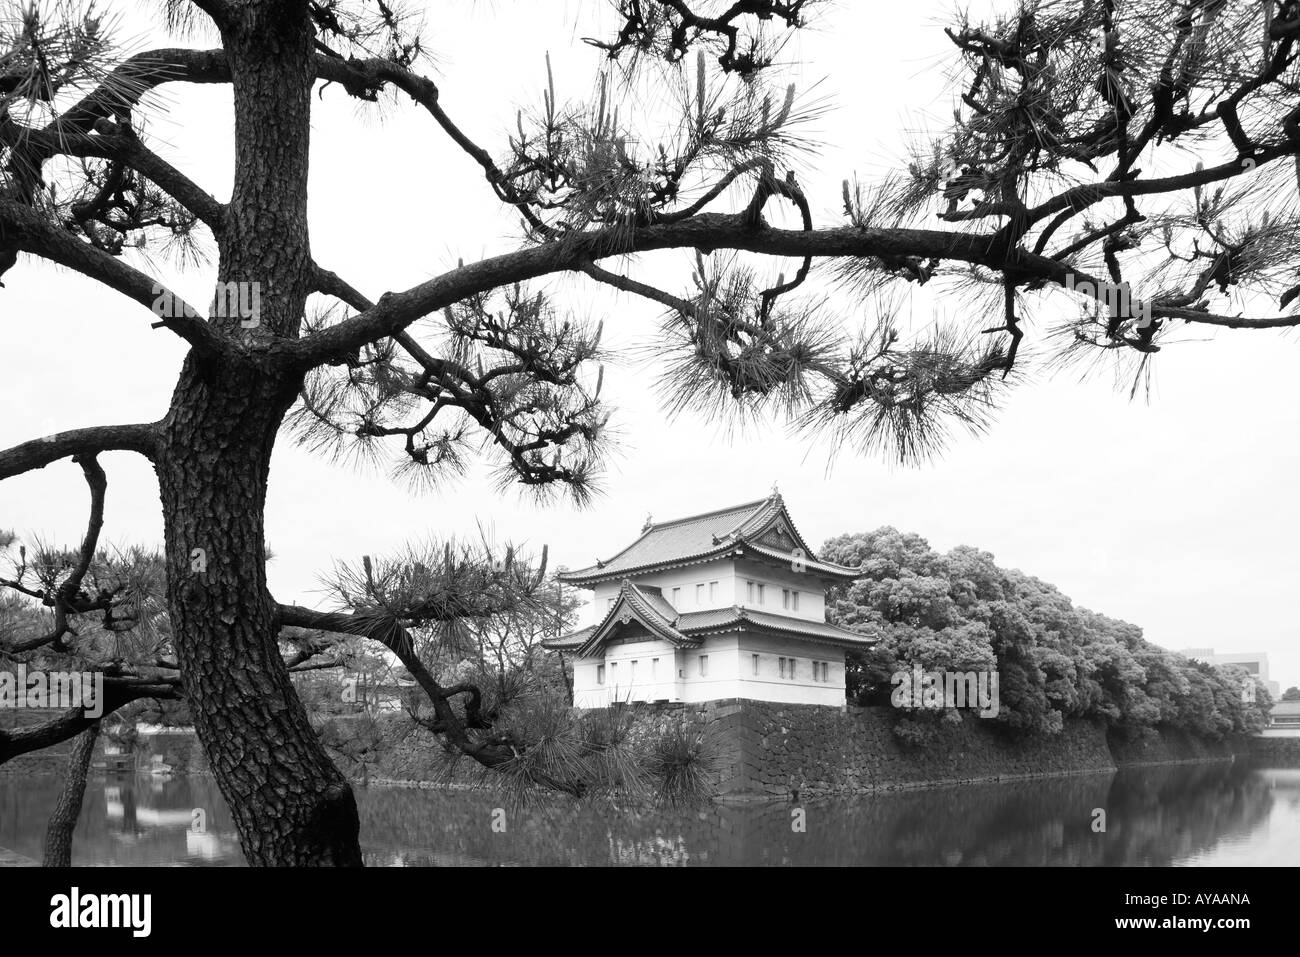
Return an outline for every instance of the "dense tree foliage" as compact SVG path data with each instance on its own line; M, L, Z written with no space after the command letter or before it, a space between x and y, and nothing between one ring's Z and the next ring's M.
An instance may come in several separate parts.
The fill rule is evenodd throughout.
M872 532L837 536L820 553L828 560L864 569L864 577L837 592L827 614L836 624L879 636L881 642L869 652L851 656L847 694L861 704L889 703L892 673L919 665L926 671L998 671L1000 682L1000 712L994 720L1021 732L1057 733L1070 716L1102 719L1115 732L1130 736L1158 726L1178 728L1212 740L1263 728L1271 702L1266 688L1237 667L1216 667L1175 654L1144 640L1140 627L1076 606L1054 586L1017 570L1000 568L990 553L964 545L940 555L920 536L885 527Z

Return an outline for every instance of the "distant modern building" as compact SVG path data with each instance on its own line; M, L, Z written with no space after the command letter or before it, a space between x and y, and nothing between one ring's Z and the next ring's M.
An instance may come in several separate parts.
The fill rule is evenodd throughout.
M1280 701L1275 703L1271 711L1269 728L1274 729L1293 729L1300 733L1300 701Z
M778 492L765 499L671 521L645 524L638 539L611 558L584 569L559 573L559 580L592 591L589 626L543 643L546 648L574 654L574 705L596 708L624 701L697 702L728 698L840 706L845 702L845 649L869 647L875 640L825 622L825 593L829 586L859 578L858 570L819 560L799 534Z
M1256 676L1265 686L1275 701L1281 694L1280 684L1269 679L1269 668L1267 654L1260 652L1247 652L1216 654L1213 648L1187 648L1177 652L1187 657L1215 665L1234 665L1243 669L1249 674Z

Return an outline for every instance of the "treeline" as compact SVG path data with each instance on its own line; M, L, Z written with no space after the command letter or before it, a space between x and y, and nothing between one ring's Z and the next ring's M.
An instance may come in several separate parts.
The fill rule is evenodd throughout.
M839 536L828 541L820 554L824 559L864 570L864 577L828 595L828 619L846 628L880 636L880 643L868 652L849 654L848 700L861 704L890 704L892 674L918 664L926 671L998 671L1000 710L995 720L1023 733L1057 733L1070 716L1101 718L1114 732L1133 738L1157 726L1182 729L1208 739L1257 731L1266 724L1271 701L1267 690L1238 667L1203 664L1144 641L1140 627L1076 606L1054 586L1019 571L999 568L989 553L965 545L940 555L920 536L885 527L873 532ZM931 722L958 719L954 711L910 713L899 733L921 737Z

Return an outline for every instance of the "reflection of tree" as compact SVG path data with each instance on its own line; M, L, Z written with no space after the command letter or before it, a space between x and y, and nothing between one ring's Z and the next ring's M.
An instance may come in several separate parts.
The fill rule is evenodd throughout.
M900 791L806 803L806 833L793 833L790 803L772 803L689 810L618 810L603 802L540 801L518 812L493 792L370 788L359 793L367 863L413 866L508 862L555 865L699 865L1038 866L1168 865L1193 861L1256 832L1281 810L1300 820L1300 771L1253 770L1226 764L1141 768L1047 780L994 783L919 791ZM76 831L74 863L148 864L240 860L230 818L214 782L206 777L163 781L158 795L140 790L150 782L124 782L117 797L120 807L110 819L102 799L90 800ZM57 776L33 779L0 776L0 845L32 857L39 855L45 819L60 783ZM141 820L140 809L178 810L204 807L213 851L201 857L190 851L184 826L152 826ZM1091 831L1093 808L1106 809L1106 832ZM492 831L493 809L505 808L506 832Z
M505 835L489 829L494 798L483 792L442 793L414 790L369 792L361 808L368 834L385 836L370 848L377 864L400 853L407 864L440 862L501 861L548 864L896 865L1167 865L1210 850L1226 839L1249 833L1263 824L1273 805L1268 778L1230 764L1134 769L1048 780L995 783L920 791L895 792L808 803L806 833L793 833L789 803L711 807L685 816L664 811L619 811L597 806L538 805L511 821ZM1092 832L1093 808L1106 809L1107 831Z
M1273 806L1273 795L1268 778L1235 765L1217 764L1146 769L1141 773L1119 771L1108 811L1109 834L1105 864L1137 864L1165 866L1204 852L1218 844L1250 833L1265 822Z

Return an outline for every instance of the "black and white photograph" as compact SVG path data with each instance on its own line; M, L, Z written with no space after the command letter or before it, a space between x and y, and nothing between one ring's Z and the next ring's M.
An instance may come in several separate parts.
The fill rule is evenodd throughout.
M1041 919L1050 868L1074 889L1059 907L1109 939L1242 941L1241 931L1295 928L1261 910L1300 858L1300 0L0 0L0 887L42 891L6 916L56 937L166 943L183 911L167 894L244 895L264 913L347 905L367 889L537 895L536 868L567 868L543 913L581 936L573 905L612 866L645 895L687 891L702 869L766 869L735 887L756 899L782 869L856 869L839 921L870 897L882 915L929 887L960 901L1013 892L1027 920ZM303 886L231 868L349 869ZM486 866L535 876L486 882L458 870Z

